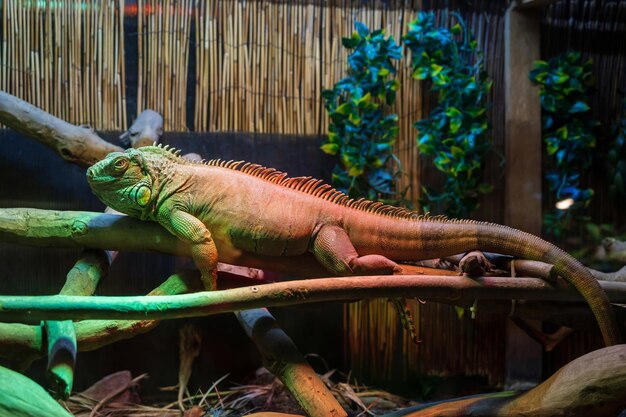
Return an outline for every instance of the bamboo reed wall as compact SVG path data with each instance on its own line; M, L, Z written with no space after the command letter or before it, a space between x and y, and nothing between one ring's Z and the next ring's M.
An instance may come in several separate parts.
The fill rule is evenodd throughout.
M398 42L419 7L419 1L377 1L366 4L358 0L335 0L323 2L299 1L254 1L216 0L199 5L195 16L196 44L196 80L194 125L196 131L238 131L303 135L320 135L326 133L328 122L321 94L322 89L330 88L346 74L348 52L341 44L341 38L353 33L355 21L361 21L373 29L382 28ZM408 59L398 64L398 78L401 82L396 104L389 110L400 115L401 124L396 152L407 174L400 184L402 189L419 182L418 160L412 123L421 117L421 93L419 83L412 79ZM409 189L408 198L417 201L419 189Z
M194 2L190 0L138 0L138 54L137 58L138 74L137 99L138 114L145 109L152 109L163 115L165 131L186 131L187 93L187 83L192 15Z
M127 121L125 91L124 42L124 0L83 1L79 0L53 1L3 0L0 4L1 19L0 44L0 90L13 94L56 116L75 124L88 124L98 130L125 130Z

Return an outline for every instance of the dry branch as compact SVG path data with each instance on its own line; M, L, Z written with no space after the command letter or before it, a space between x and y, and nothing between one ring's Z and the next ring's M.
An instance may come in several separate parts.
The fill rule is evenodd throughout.
M274 317L265 309L259 309L236 312L236 316L247 334L255 343L263 358L264 366L280 379L305 411L309 417L346 417L346 413L325 385L298 350L294 343L283 330L279 328Z
M0 91L0 122L17 131L33 138L54 149L65 160L76 163L81 166L87 167L104 158L109 152L122 151L122 149L101 139L91 128L73 125L62 120L10 94Z
M273 307L332 301L347 301L374 298L418 297L422 299L448 300L462 303L471 300L508 300L513 299L582 302L584 298L573 288L563 281L553 285L537 278L519 278L485 277L473 279L462 276L425 276L364 276L291 281L224 290L175 296L132 297L20 296L0 296L0 321L88 319L164 319L203 316L262 307ZM613 303L626 303L626 283L601 282L602 287Z

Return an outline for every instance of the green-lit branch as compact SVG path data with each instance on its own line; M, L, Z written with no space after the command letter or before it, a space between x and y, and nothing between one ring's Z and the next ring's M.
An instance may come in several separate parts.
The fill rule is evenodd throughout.
M0 321L11 321L49 319L54 320L79 319L166 319L209 315L261 307L275 307L326 301L355 300L370 298L419 297L423 299L435 299L464 301L477 299L490 300L515 299L580 302L584 301L579 293L565 284L558 284L555 288L541 279L486 277L475 279L462 276L363 276L359 277L325 278L310 280L293 281L176 296L134 297L19 296L0 296ZM626 284L617 282L602 282L602 287L613 303L626 303Z
M120 340L127 339L148 331L155 327L159 322L155 320L86 320L74 323L74 327L79 351L91 351ZM16 361L21 361L25 357L29 358L29 362L45 355L45 344L42 333L42 327L38 326L12 323L0 323L0 356ZM197 272L185 271L171 276L157 288L150 292L149 296L173 295L196 291L202 289Z

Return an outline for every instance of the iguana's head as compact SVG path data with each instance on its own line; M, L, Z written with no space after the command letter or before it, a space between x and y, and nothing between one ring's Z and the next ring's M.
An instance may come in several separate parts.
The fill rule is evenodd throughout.
M155 196L153 175L141 150L129 149L124 152L112 152L104 159L87 169L87 180L95 195L108 206L123 213L136 217L142 217L149 209L150 204Z

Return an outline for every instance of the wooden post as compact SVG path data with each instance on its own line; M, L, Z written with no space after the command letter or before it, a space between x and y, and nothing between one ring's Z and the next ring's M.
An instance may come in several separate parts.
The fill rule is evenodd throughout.
M538 11L518 8L514 1L506 12L505 21L505 101L506 162L505 221L508 225L540 236L542 219L541 206L541 164L542 160L541 115L540 101L537 89L532 86L528 75L533 66L534 61L540 58L540 17ZM542 372L542 353L540 345L536 343L510 321L507 321L506 333L505 385L510 388L518 389L528 388L541 380Z

